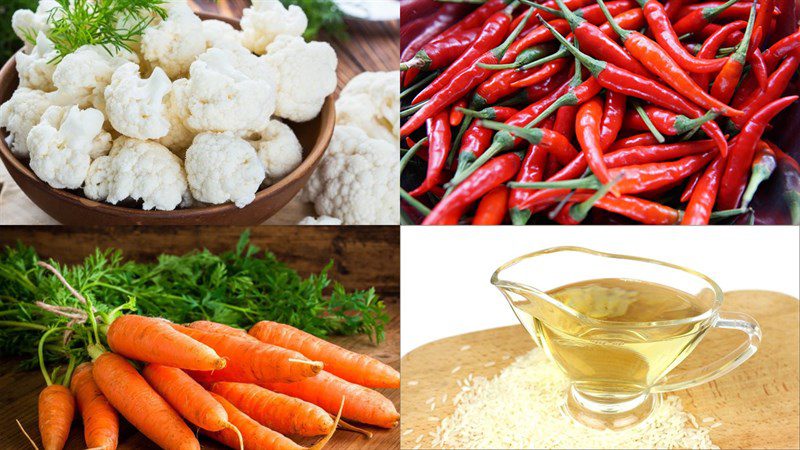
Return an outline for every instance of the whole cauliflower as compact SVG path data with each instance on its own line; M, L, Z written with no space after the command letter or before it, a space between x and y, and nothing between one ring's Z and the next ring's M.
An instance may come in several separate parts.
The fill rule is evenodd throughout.
M21 158L27 158L29 154L27 143L28 136L32 128L39 123L46 110L55 103L53 95L42 91L25 88L18 88L10 99L0 106L0 126L7 130L12 140L11 145L11 150L13 154Z
M149 139L156 139L166 136L170 130L170 122L168 118L164 102L164 98L170 91L172 83L166 73L161 68L156 68L149 79L144 80L140 77L139 66L133 63L128 63L121 66L115 71L110 85L105 89L106 111L109 121L116 131L126 136L144 140Z
M243 49L240 51L212 48L198 58L191 66L183 110L188 112L186 124L191 130L220 132L263 129L267 124L275 109L275 73L267 63Z
M161 67L171 79L177 79L185 75L193 61L206 50L206 42L203 38L203 31L202 22L185 1L171 2L163 4L168 14L166 20L146 29L142 37L140 50L144 59L154 67Z
M48 92L55 90L53 83L53 74L56 68L56 64L52 62L58 55L53 44L46 36L43 32L39 32L36 41L36 46L34 46L30 54L18 53L15 56L21 87L40 90Z
M71 189L80 188L86 178L93 153L100 154L107 152L111 141L110 135L103 130L104 117L102 113L95 109L82 110L76 106L69 107L51 106L43 115L41 123L32 128L26 141L30 152L30 167L41 180L58 189L66 188Z
M197 136L192 145L186 152L185 166L192 195L198 201L214 204L221 204L232 200L240 209L251 203L255 198L255 194L264 179L265 174L263 166L254 149L244 140L228 134L204 133Z
M325 98L333 93L337 86L337 70L338 60L335 52L329 44L322 42L313 42L307 43L300 37L281 35L268 46L268 54L262 57L278 72L278 89L275 115L297 122L309 121L318 115L323 105Z
M111 83L112 77L117 68L130 62L138 63L138 58L135 54L125 51L120 52L113 56L108 53L102 46L82 46L74 52L66 56L56 68L53 74L53 82L59 95L65 104L75 104L83 108L93 107L105 111L105 100L104 93L107 86Z
M325 226L328 225L332 225L337 226L342 225L342 221L336 218L325 216L321 216L317 218L311 217L307 217L298 222L298 225Z
M242 44L256 54L262 55L266 52L267 46L273 42L279 35L302 36L308 25L308 20L303 10L298 5L292 5L287 8L278 0L254 0L251 8L244 9L241 21L242 35Z
M56 0L41 0L35 12L27 9L21 9L14 12L11 22L13 31L25 44L24 52L28 52L33 48L33 44L27 38L36 38L40 32L48 33L51 28L48 19L52 11L56 9L54 16L56 18L63 15L63 11Z
M342 125L351 125L362 129L369 137L394 143L399 141L400 118L399 77L399 71L393 72L365 72L353 78L342 91L336 104L337 124Z
M186 103L188 79L179 79L172 83L172 88L165 98L165 114L169 123L169 133L161 138L157 141L171 150L171 151L183 159L186 151L191 144L197 133L186 126L185 122L189 115Z
M301 163L303 158L302 151L302 146L291 128L280 121L272 120L265 129L248 137L247 141L254 147L265 169L266 176L264 181L266 185L271 185L281 180L297 168Z
M84 188L84 194L91 199L115 204L126 199L143 200L143 209L148 210L156 209L168 211L172 210L189 198L186 175L179 158L163 146L155 142L125 137L121 137L115 141L109 155L98 158L91 164Z
M202 22L202 29L206 42L206 48L237 49L242 47L242 33L228 23L218 20L206 20Z
M399 223L399 163L396 146L381 140L369 138L365 132L358 128L349 126L338 126L335 131L326 155L306 186L305 196L314 203L317 214L340 218L345 225L395 225Z

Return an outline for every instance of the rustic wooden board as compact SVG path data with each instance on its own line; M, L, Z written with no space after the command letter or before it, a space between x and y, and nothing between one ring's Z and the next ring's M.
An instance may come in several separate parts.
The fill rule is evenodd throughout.
M376 287L386 305L390 321L386 328L386 340L376 347L364 336L332 338L332 342L358 352L368 354L399 369L399 230L395 227L258 227L252 229L251 240L256 245L269 248L282 260L302 273L318 272L332 257L337 260L330 277L340 281L349 289ZM156 228L152 229L114 228L103 230L71 230L49 227L0 228L0 247L20 240L37 248L41 254L65 262L77 262L97 246L122 248L131 259L150 260L158 253L167 252L180 254L199 247L206 247L214 251L223 251L233 247L242 230L231 228ZM23 372L18 369L18 360L0 358L0 449L29 448L29 444L16 426L15 419L19 419L34 439L40 443L37 425L37 397L44 384L39 372ZM333 449L398 448L400 439L399 428L384 430L368 427L375 435L370 441L360 435L339 431L325 448ZM121 431L120 449L151 449L158 448L128 424ZM84 449L82 426L75 422L66 450ZM399 406L400 391L383 389L382 393ZM204 449L223 449L220 445L204 438L200 440ZM299 441L309 446L313 440Z
M737 291L726 294L723 310L745 312L756 318L763 330L763 339L757 354L734 371L716 381L676 393L681 397L685 409L699 418L713 417L723 425L713 429L711 435L713 442L722 448L800 448L800 413L798 403L800 392L798 385L800 301L783 294L761 291ZM452 402L437 405L433 414L426 399L447 393L450 400L459 391L456 381L469 375L492 377L512 362L514 357L524 354L536 345L521 326L510 326L451 337L424 345L405 355L402 360L403 384L401 391L403 413L402 429L414 431L402 437L401 448L414 448L418 436L426 435L420 443L424 449L432 443L428 433L435 430L437 423L427 420L432 416L443 418L451 414L454 408ZM745 335L732 331L712 330L680 367L686 369L711 361L738 345ZM483 365L493 360L497 364L488 368ZM457 365L462 368L455 374L450 373ZM468 344L470 349L461 351ZM502 360L506 354L510 359Z

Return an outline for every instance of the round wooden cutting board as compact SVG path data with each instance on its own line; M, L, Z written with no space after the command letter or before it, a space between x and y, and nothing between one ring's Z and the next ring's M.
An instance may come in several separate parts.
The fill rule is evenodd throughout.
M726 293L722 310L748 313L758 321L762 329L763 339L757 353L733 372L712 382L679 392L684 408L699 418L713 417L723 425L711 430L712 441L721 448L800 448L800 394L798 369L800 365L800 301L787 295L763 291L738 291ZM431 420L432 416L442 419L453 412L454 406L451 401L436 405L434 414L426 400L432 397L439 399L445 394L451 400L458 391L457 381L471 373L475 376L493 377L516 358L535 347L532 339L521 326L510 326L455 336L420 346L401 359L403 385L401 390L402 430L401 448L410 449L421 444L423 449L431 446L430 432L434 431L438 423ZM735 331L714 329L710 331L699 345L677 370L686 370L706 364L726 354L744 340L744 334Z

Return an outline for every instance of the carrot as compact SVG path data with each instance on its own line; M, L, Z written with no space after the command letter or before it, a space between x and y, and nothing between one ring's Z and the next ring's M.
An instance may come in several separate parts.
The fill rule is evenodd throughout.
M324 410L317 406L299 399L270 391L262 387L252 384L229 382L219 382L213 384L211 391L220 395L230 402L237 408L261 424L284 435L315 436L328 434L334 425L334 421Z
M200 444L190 429L178 414L147 382L136 370L132 364L119 355L112 353L103 353L94 360L92 374L99 388L114 408L141 432L159 446L166 449L199 450Z
M75 400L69 389L62 385L55 384L51 384L41 391L38 401L39 428L42 440L44 450L61 450L65 446L74 416L75 404Z
M260 424L244 413L239 410L219 394L210 393L225 409L231 422L241 431L244 441L246 450L261 450L265 449L276 450L301 450L306 448L297 444L283 435ZM201 432L218 441L232 448L237 448L237 437L230 429L214 432L203 430ZM316 450L322 449L332 436L335 430L342 411L340 407L339 415L328 435L309 449Z
M115 450L118 444L119 426L118 414L113 408L97 386L92 375L92 363L82 363L77 367L72 377L70 388L76 399L78 409L82 416L84 427L84 437L87 447L108 450Z
M260 321L249 330L249 334L263 342L298 351L307 357L324 363L325 370L347 381L371 388L400 388L400 375L398 371L387 365L369 356L350 351L291 326L269 321Z
M268 389L313 403L330 413L335 413L342 399L346 397L346 403L342 414L345 418L363 423L390 429L398 424L399 416L393 403L388 399L376 391L348 382L322 370L317 376L293 383L266 383L262 385Z
M216 370L225 367L225 360L207 346L194 340L175 330L170 326L170 322L159 318L153 318L135 315L123 315L112 322L109 328L107 336L109 345L113 351L125 357L141 361L166 365L174 367L197 370Z
M226 368L213 372L220 375L224 381L235 381L256 383L270 381L291 382L314 376L322 370L323 363L310 360L298 352L271 345L252 339L225 334L213 333L177 325L172 325L175 329L200 342L209 346L229 362Z
M190 328L208 332L232 335L244 338L250 337L245 330L237 328L211 321L196 321L186 325Z
M225 410L207 391L188 375L180 369L154 364L148 364L142 371L142 375L155 390L185 419L203 429L214 431L218 431L228 428L233 429L234 433L239 435L238 431L229 421ZM241 435L238 440L241 442Z

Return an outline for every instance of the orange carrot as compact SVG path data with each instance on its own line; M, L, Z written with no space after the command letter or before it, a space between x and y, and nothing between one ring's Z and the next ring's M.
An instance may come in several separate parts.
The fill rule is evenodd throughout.
M301 450L306 449L283 435L260 424L244 413L239 410L219 394L210 394L222 405L228 414L230 421L241 431L244 441L246 450L261 450L265 449L276 450ZM230 430L226 429L218 432L211 432L203 429L201 432L218 441L232 448L238 448L237 436ZM335 430L340 416L337 416L334 426L326 437L310 448L314 450L322 449L332 436Z
M41 391L38 400L39 429L42 439L44 450L61 450L65 446L74 416L75 404L75 400L69 389L62 385L55 384L51 384Z
M72 378L70 388L76 399L78 409L82 416L84 428L84 437L87 447L108 450L115 450L118 444L119 426L118 414L113 408L97 386L92 375L92 363L87 362L80 365L76 368Z
M131 359L193 370L216 370L225 367L225 360L207 346L188 337L172 328L170 322L159 318L153 318L135 315L123 315L112 322L109 328L107 336L109 345L114 352Z
M262 321L254 325L248 333L263 342L298 351L307 357L324 363L326 371L335 375L347 381L371 388L400 388L400 375L398 371L387 365L371 357L350 351L291 326L269 321Z
M147 382L136 370L132 364L119 355L111 353L104 353L95 359L92 370L92 375L99 388L114 408L141 432L159 446L166 449L199 450L200 445L194 434L178 414Z
M190 328L209 332L232 335L244 338L250 337L245 330L237 328L211 321L196 321L186 325Z
M330 413L335 413L344 397L346 401L342 415L346 418L363 423L391 429L398 424L399 416L393 403L378 392L355 384L350 383L322 370L317 376L293 383L266 383L262 385L268 389L313 403Z
M324 410L317 406L299 399L270 391L262 387L252 384L229 382L219 382L212 385L212 392L220 395L232 403L235 407L263 425L284 435L315 436L328 434L334 426L334 421Z
M323 363L310 360L298 352L271 345L252 339L225 334L213 333L177 325L172 325L175 329L200 342L210 347L227 360L228 364L225 368L214 372L222 377L226 381L236 381L253 383L270 381L291 382L314 376L322 370Z

